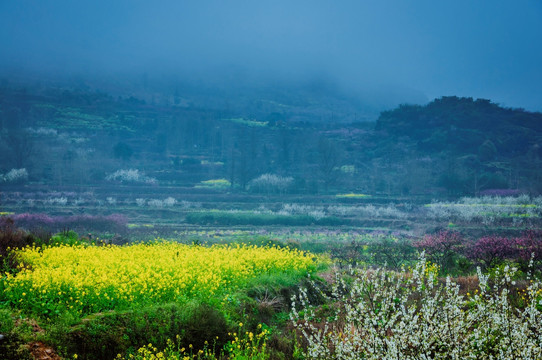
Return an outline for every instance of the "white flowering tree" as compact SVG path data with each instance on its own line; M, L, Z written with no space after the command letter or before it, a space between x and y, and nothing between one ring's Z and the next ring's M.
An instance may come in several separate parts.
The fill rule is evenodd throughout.
M12 169L7 173L3 175L0 174L0 180L4 182L11 183L25 182L28 178L28 173L25 167L20 169Z
M443 285L436 279L437 271L427 263L423 255L411 272L392 272L384 269L368 270L353 269L345 276L337 276L330 301L336 310L331 314L322 313L322 309L310 305L306 290L293 299L291 317L292 321L304 337L308 345L305 355L308 359L539 359L542 355L542 314L541 285L539 281L532 281L525 291L526 306L519 310L510 303L510 292L514 285L513 276L516 269L507 267L491 285L487 277L478 272L479 288L474 294L460 295L460 287L448 277Z
M250 191L270 194L271 193L284 193L293 186L294 180L292 177L283 177L278 175L272 174L263 174L249 182L248 187Z
M106 178L107 181L130 182L135 183L139 183L154 184L158 181L154 178L146 176L143 172L141 172L137 169L130 169L126 170L122 169L108 175Z

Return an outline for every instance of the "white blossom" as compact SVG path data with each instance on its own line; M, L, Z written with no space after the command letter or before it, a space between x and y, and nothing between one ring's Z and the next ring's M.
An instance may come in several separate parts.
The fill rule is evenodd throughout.
M335 321L319 318L318 307L310 304L307 290L303 289L292 300L291 320L309 343L305 355L308 359L540 359L542 355L542 313L537 307L537 300L530 301L524 310L512 307L509 296L513 276L517 269L506 267L493 287L488 287L488 276L482 274L478 268L479 289L470 296L461 296L459 285L448 276L443 284L436 279L434 272L429 270L423 253L411 271L394 272L383 269L351 269L345 274L336 274L328 302L330 308L335 308ZM526 290L529 299L539 299L540 281L533 281Z

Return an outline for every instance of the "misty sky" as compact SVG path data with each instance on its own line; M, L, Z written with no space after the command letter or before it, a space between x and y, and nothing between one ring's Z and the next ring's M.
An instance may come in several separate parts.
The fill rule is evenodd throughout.
M0 0L0 64L4 73L23 72L92 76L118 74L139 76L143 73L169 74L210 80L228 75L256 78L262 81L269 79L307 80L313 78L333 80L350 89L410 89L423 93L430 99L444 95L469 96L487 98L506 106L542 111L542 1L460 0L376 0L282 1L245 0L143 1L133 0L53 1Z

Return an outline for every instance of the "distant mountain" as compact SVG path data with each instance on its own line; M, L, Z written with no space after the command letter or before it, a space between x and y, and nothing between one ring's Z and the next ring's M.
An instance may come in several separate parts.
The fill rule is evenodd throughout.
M382 112L375 125L376 135L379 140L375 156L386 157L384 151L390 152L390 148L399 153L407 153L410 168L431 169L434 180L434 186L441 187L452 194L476 194L485 189L521 189L532 192L542 192L542 114L516 109L504 108L487 100L450 96L437 99L424 106L414 105L403 105L393 110Z
M462 98L453 96L438 98L425 106L413 105L403 105L393 110L382 112L376 123L376 130L384 131L394 136L407 136L416 141L420 149L426 151L440 151L447 150L460 154L476 153L482 145L488 141L493 143L498 155L507 156L524 155L538 146L542 145L542 113L533 113L518 109L504 108L485 99Z

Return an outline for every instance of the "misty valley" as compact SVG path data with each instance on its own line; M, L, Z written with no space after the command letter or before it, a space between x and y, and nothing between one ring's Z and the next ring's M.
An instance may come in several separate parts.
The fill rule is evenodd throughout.
M0 359L537 359L542 355L542 113L501 106L489 100L445 95L422 105L405 104L382 110L326 83L223 89L178 82L164 86L149 85L146 76L133 91L99 90L85 84L20 83L4 80L0 85Z

